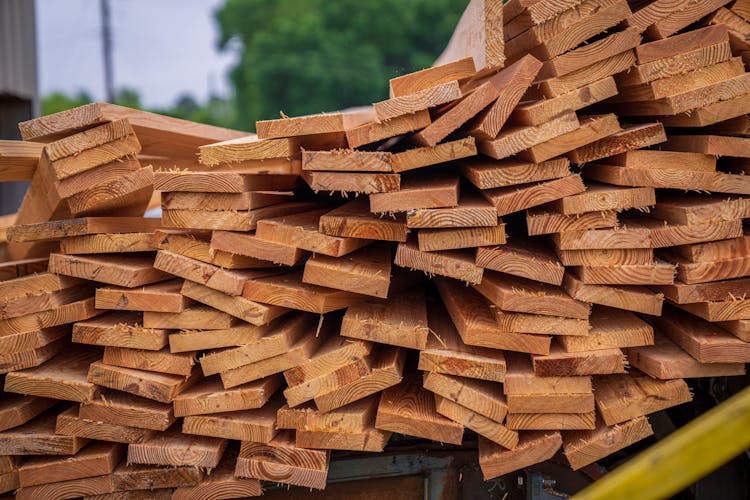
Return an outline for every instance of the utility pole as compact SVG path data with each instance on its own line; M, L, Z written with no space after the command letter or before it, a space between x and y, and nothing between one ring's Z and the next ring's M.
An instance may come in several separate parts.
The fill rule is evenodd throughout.
M109 0L100 0L100 6L102 33L102 41L105 85L106 99L109 102L113 102L115 98L114 80L113 71L112 42L110 10L110 5Z

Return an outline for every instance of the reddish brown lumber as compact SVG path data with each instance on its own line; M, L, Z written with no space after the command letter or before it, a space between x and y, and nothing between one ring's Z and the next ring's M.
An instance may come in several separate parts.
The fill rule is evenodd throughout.
M373 118L372 108L366 107L364 108L353 108L349 111L332 113L323 113L304 116L258 121L256 127L259 140L320 134L342 133L369 121Z
M653 344L653 328L631 312L607 307L595 307L590 318L591 329L588 335L582 336L561 336L557 339L566 352L579 352L647 345Z
M295 309L323 314L334 310L341 309L365 299L362 295L305 283L302 280L302 274L298 272L289 273L275 276L263 277L247 281L243 291L243 297L252 301L257 301L264 304L271 304L279 307Z
M58 254L50 254L49 267L50 272L131 288L169 279L170 275L153 268L153 256L146 254L131 254L117 255L107 254L92 256L77 256Z
M612 265L647 264L654 262L654 249L646 248L624 249L598 249L570 250L554 249L561 263L566 266L589 266Z
M506 424L509 429L518 430L590 430L595 428L596 411L582 413L517 413L509 414L507 418Z
M2 401L0 401L0 431L4 431L22 425L55 405L57 401L52 399L40 397L11 394L5 394Z
M181 312L190 300L179 293L182 286L182 280L171 280L142 287L138 289L132 289L116 287L103 287L96 290L95 304L98 309L142 311Z
M123 451L123 447L117 443L94 442L80 450L77 454L71 457L34 457L26 460L18 467L19 483L22 487L58 482L110 474L118 463Z
M393 78L389 80L391 96L397 97L409 94L444 83L459 80L473 76L476 71L474 61L472 57L464 57L464 58Z
M226 252L235 252L246 256L268 261L277 264L282 264L290 266L294 265L307 256L307 252L296 247L290 245L266 241L260 239L254 235L248 234L237 233L226 231L214 231L211 240L211 248L217 250L222 250Z
M111 253L134 252L146 252L156 250L156 246L153 240L153 233L130 233L118 234L110 233L108 234L101 234L87 235L63 238L60 242L60 252L66 254L92 254Z
M726 0L706 0L708 1L694 2L690 3L681 10L672 13L668 16L652 24L646 31L649 36L656 39L664 39L670 36L718 9L729 2Z
M143 314L124 312L109 312L92 319L78 322L73 326L72 342L104 346L108 345L138 349L158 350L166 346L169 331L162 328L147 328L143 326Z
M100 475L100 476L50 483L17 489L16 498L20 500L30 500L36 498L72 498L104 494L109 494L112 490L112 482L110 476L106 475Z
M438 65L470 55L474 59L477 70L490 69L503 66L505 59L503 37L501 27L503 23L503 9L499 3L491 0L471 0L465 9L446 47L434 64Z
M357 199L349 202L321 216L319 224L320 231L325 234L334 236L405 242L408 232L405 222L405 217L397 218L393 220L384 217L382 218L370 213L366 199Z
M161 221L157 219L150 219L138 217L86 217L81 218L17 225L8 228L8 240L15 242L25 242L60 239L65 237L107 233L135 233L150 229L155 229L161 226Z
M498 222L498 225L494 226L480 227L436 229L421 229L417 234L419 251L457 250L458 249L485 246L500 245L506 243L505 224Z
M239 478L234 476L234 469L236 464L237 452L228 452L224 455L217 468L199 484L194 486L184 486L177 488L170 498L174 500L196 500L244 498L259 496L263 493L260 481L248 478Z
M275 391L280 387L282 380L281 375L275 375L229 389L224 389L219 379L215 377L207 378L177 395L173 401L174 409L174 415L178 417L185 416L240 411L261 408L267 403Z
M386 139L416 131L422 129L431 123L429 111L425 109L411 114L406 114L384 121L375 121L363 124L359 126L346 131L346 136L349 147L354 148Z
M560 263L553 252L541 245L537 245L530 241L522 241L518 242L511 242L504 245L492 248L488 247L478 248L476 255L476 264L481 267L550 284L561 285L563 280L564 268Z
M436 395L436 411L440 414L474 431L478 434L496 443L509 448L514 448L518 442L518 433L466 407L454 402L449 399Z
M636 59L632 50L627 50L565 75L555 77L539 82L538 89L544 97L550 98L559 97L577 89L585 86L610 76L625 72L635 65Z
M538 163L532 163L511 159L496 161L479 157L464 161L461 165L462 174L471 182L480 189L488 189L514 185L525 184L564 177L570 174L568 161L564 158L558 158Z
M451 176L446 177L410 178L403 183L400 190L389 193L378 193L370 195L370 211L374 213L393 212L403 212L415 209L454 207L459 204L459 179Z
M601 421L594 431L573 431L566 434L563 442L564 454L575 471L647 437L651 435L653 431L646 417L641 416L612 427L608 427Z
M139 428L127 425L114 424L79 418L78 413L78 408L72 407L58 415L55 429L55 433L63 435L67 435L90 439L123 443L138 443L150 438L156 433L152 430Z
M639 264L631 265L607 266L577 266L572 268L573 272L582 283L596 285L659 285L670 284L674 283L675 268L673 264L656 259L653 263L644 265Z
M316 192L321 191L330 191L364 193L366 194L396 191L400 190L400 174L386 173L377 173L357 172L353 173L341 172L318 172L307 171L302 173L302 177L312 190Z
M148 496L136 497L145 500L152 498L156 491L164 491L159 489L196 485L200 483L203 478L203 472L197 467L167 467L147 465L128 464L123 460L116 468L112 475L114 490L126 494L148 493Z
M147 464L173 466L197 466L211 469L216 467L227 444L226 440L222 439L189 435L182 434L178 428L173 427L169 430L157 434L153 437L141 443L133 443L128 448L128 463L139 464Z
M196 352L172 353L167 348L157 351L148 351L118 347L108 346L104 350L103 362L110 365L162 373L189 376L192 372L195 361Z
M634 367L655 378L662 379L696 378L741 375L745 373L745 363L701 363L679 347L665 336L657 331L653 346L635 347L625 349L630 364Z
M479 462L485 481L544 461L552 458L562 445L561 437L559 432L541 431L533 431L520 434L519 443L513 450L509 450L487 439L480 437L479 442Z
M179 392L197 382L198 371L194 370L192 376L187 378L183 376L159 373L107 365L97 360L89 366L87 378L92 384L129 393L164 403L170 403Z
M526 213L527 231L530 236L565 232L570 231L586 230L615 227L617 224L617 214L611 211L605 212L594 212L586 213L574 216L567 216L542 208L528 210Z
M351 149L347 150L343 149L335 149L337 150L317 151L302 150L302 170L306 170L362 172L391 172L391 153L385 152L381 152L359 151Z
M127 393L116 391L107 391L89 402L81 404L78 416L82 419L105 422L122 425L130 425L137 424L137 427L162 431L167 429L175 420L172 405L138 397Z
M744 297L750 283L750 279L746 278L737 279L694 284L686 284L678 281L672 285L658 287L658 290L664 294L671 301L678 304L688 304L698 302L719 301L732 300L736 298Z
M568 158L573 162L581 164L620 154L629 150L642 148L663 142L667 139L665 134L664 127L661 123L652 123L627 127L622 131L600 140L576 149L569 153Z
M219 250L212 250L210 246L210 235L205 236L165 230L156 230L154 236L157 247L163 250L224 268L233 269L267 267L268 262L240 255L233 252L226 252Z
M186 296L252 324L258 326L267 324L276 318L288 312L287 308L277 305L269 305L248 300L245 296L231 296L197 283L185 281L180 292ZM247 286L247 281L243 292Z
M383 121L399 117L403 115L410 114L456 100L462 96L458 81L454 80L430 87L405 95L374 103L373 107L378 120Z
M644 286L632 285L593 285L584 283L570 272L564 276L563 289L574 299L610 307L653 315L661 315L664 295L652 291Z
M425 273L451 277L471 283L481 283L483 269L475 265L472 255L462 250L456 250L437 252L423 252L419 250L416 242L412 240L398 245L394 262L398 266L424 271Z
M467 137L438 144L434 146L420 147L409 149L393 154L391 158L393 172L400 173L438 164L473 156L477 154L476 143L474 137Z
M565 353L559 345L553 344L549 355L532 355L532 359L535 373L540 376L572 376L625 373L625 357L620 349L616 348L605 349L580 353Z
M622 130L616 116L612 114L579 116L581 126L577 129L544 142L533 146L517 154L519 158L539 163L564 154L618 132Z
M652 216L666 221L673 224L693 225L716 221L717 222L734 220L750 216L750 199L743 197L734 197L718 195L698 196L684 196L661 197L651 213Z
M572 131L579 127L579 122L574 112L566 112L540 125L532 126L512 126L507 128L494 139L478 141L478 150L483 154L496 159L503 159L536 145Z
M276 413L283 403L283 398L279 395L259 409L254 409L186 416L183 421L182 432L185 434L198 435L218 438L267 443L271 441L277 433L275 426Z
M88 439L71 436L59 435L55 433L55 424L58 413L66 408L54 408L18 427L0 432L0 451L4 455L74 455L90 441Z
M493 382L442 374L435 372L425 372L422 385L426 389L440 396L488 418L497 423L502 423L507 413L507 405L501 387Z

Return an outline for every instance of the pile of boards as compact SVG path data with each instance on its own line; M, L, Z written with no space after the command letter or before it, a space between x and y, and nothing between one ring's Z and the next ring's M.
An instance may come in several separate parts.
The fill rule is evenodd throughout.
M0 277L0 492L15 491L18 498L236 498L261 495L261 480L324 489L333 450L383 452L393 433L460 445L467 428L478 435L478 462L487 480L551 459L581 469L652 434L647 415L692 400L686 378L744 375L750 352L750 241L743 224L750 207L750 76L744 67L750 51L750 0L687 0L472 0L436 66L390 80L390 98L361 109L257 122L257 136L98 103L19 124L24 141L0 141L0 180L32 181L18 214L5 219ZM142 217L156 199L162 218Z

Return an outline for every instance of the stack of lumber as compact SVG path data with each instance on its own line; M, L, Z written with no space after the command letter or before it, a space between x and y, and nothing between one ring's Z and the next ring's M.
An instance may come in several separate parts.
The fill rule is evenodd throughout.
M750 351L750 243L742 221L750 217L750 117L747 60L750 3L739 1L511 0L471 0L445 52L433 67L390 80L390 98L365 108L257 122L257 136L98 103L19 124L25 141L0 142L0 180L33 180L18 214L3 220L0 307L0 492L16 491L18 498L237 498L261 495L261 480L324 489L333 452L387 452L393 434L470 447L475 445L486 480L553 459L579 470L652 435L648 415L692 400L687 379L744 374ZM153 191L158 192L162 218L143 217Z

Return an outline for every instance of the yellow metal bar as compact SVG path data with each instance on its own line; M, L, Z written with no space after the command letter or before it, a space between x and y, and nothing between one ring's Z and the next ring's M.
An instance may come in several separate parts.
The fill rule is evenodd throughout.
M730 460L750 446L750 386L742 391L673 433L574 496L573 500L657 499L666 498L678 492Z

